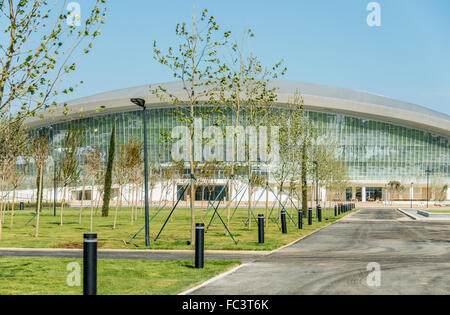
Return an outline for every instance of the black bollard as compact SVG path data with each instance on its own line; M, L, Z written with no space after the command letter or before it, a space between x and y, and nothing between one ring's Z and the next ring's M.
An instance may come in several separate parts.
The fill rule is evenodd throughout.
M318 205L317 208L317 212L318 222L322 222L322 210L320 205Z
M283 234L287 234L286 218L286 214L285 210L282 210L281 213L281 222L282 232Z
M337 216L337 205L335 205L334 208L334 216Z
M298 210L298 229L302 229L303 227L303 214L302 210Z
M202 223L197 223L196 225L195 246L195 268L204 268L204 224Z
M97 233L84 233L83 258L83 295L97 295Z
M309 207L308 212L308 225L312 225L312 207Z
M259 244L263 244L264 242L264 216L263 214L259 214L258 217L258 242Z

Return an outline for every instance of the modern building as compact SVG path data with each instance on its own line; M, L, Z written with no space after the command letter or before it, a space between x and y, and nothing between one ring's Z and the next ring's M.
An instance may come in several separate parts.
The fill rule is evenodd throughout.
M348 166L351 185L347 190L346 199L351 200L369 201L390 199L409 200L425 200L427 196L427 180L429 184L429 195L431 199L442 200L450 200L450 190L448 186L450 182L450 116L419 106L372 94L342 88L296 82L274 81L270 85L278 87L278 106L283 107L297 90L301 93L308 113L315 125L326 135L336 139L340 151ZM163 135L179 124L174 115L174 107L163 102L150 92L150 86L146 85L103 93L70 101L67 105L68 113L64 114L57 110L27 120L26 125L34 135L51 130L50 135L53 148L57 151L66 130L71 127L83 127L86 132L85 146L97 147L107 152L112 125L116 119L116 143L125 142L131 135L143 140L142 110L130 102L130 98L142 98L147 102L147 118L148 152L151 161L161 163L168 161L170 152L162 141ZM179 81L160 85L170 93L184 100L186 95ZM388 183L393 181L402 183L402 189L394 194L388 187ZM321 189L321 200L330 200L334 198L331 192ZM234 120L233 113L225 111L229 125ZM426 169L431 171L428 180ZM204 121L205 125L212 121Z

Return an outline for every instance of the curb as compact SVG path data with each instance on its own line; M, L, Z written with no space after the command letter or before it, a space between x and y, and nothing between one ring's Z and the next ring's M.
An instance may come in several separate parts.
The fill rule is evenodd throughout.
M176 253L183 254L194 253L196 250L139 250L105 249L98 249L98 252L111 253L149 253L178 254ZM84 251L81 249L54 248L14 248L0 248L0 251L6 251L29 252L41 251L44 252L71 252L76 253ZM231 251L223 250L205 250L205 254L237 254L255 256L263 256L271 252L269 251L243 251L229 250Z
M212 278L211 278L200 284L192 288L186 290L176 295L187 295L201 288L206 286L211 283L216 281L230 274L231 274L241 268L248 265L250 263L245 263L237 266Z
M419 220L414 216L399 208L397 208L398 211L410 218L414 220Z
M446 223L450 223L450 218L438 218L434 217L434 218L428 213L427 212L428 216L423 215L423 217L415 216L411 214L406 212L405 210L398 208L397 210L409 217L418 222L435 222ZM424 211L416 210L419 212L423 212Z

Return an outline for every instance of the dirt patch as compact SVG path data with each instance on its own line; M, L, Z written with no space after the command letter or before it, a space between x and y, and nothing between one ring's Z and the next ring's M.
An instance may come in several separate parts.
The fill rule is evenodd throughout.
M52 247L52 248L56 248L71 249L83 249L83 242L65 242L67 243L63 243L53 246ZM104 243L98 243L97 246L99 248L103 247Z

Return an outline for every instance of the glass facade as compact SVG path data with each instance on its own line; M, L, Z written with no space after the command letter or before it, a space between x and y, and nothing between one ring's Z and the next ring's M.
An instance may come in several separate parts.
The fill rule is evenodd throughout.
M337 140L340 153L347 163L351 180L358 181L388 182L394 180L406 183L415 182L425 182L426 178L425 169L429 168L446 182L450 181L450 139L426 131L363 118L328 112L308 111L309 116L323 136L332 137ZM57 149L61 144L65 131L72 126L85 128L86 133L85 147L98 147L107 155L111 129L114 120L116 120L116 145L123 143L131 136L143 140L142 117L142 110L102 115L65 122L57 123L52 126L53 131L51 135L52 146ZM181 124L174 118L174 108L147 109L147 127L149 159L154 162L164 163L169 160L169 151L163 141L162 133L170 133L173 128ZM233 119L233 113L229 112L224 114L227 120L221 125L232 125ZM48 127L31 130L32 137L47 131ZM203 120L204 126L213 124L217 117L212 117L208 121Z

